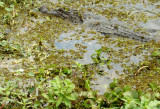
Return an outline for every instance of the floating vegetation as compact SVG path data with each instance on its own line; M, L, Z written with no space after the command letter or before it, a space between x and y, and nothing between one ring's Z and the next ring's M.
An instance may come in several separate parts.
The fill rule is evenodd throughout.
M160 47L159 42L151 41L144 43L134 40L126 38L109 35L103 35L100 33L83 25L75 25L66 20L51 16L45 15L39 12L39 7L45 5L51 9L65 8L66 10L73 9L77 9L82 14L89 13L108 18L108 20L117 24L114 29L118 29L118 26L123 26L127 27L135 32L139 32L152 35L159 38L159 33L160 27L158 27L159 11L159 1L157 0L104 0L96 0L92 1L88 0L55 0L55 2L47 1L27 0L0 0L0 16L2 19L0 22L0 74L0 109L11 109L44 108L98 108L137 108L159 108L160 64ZM156 25L154 28L147 28L147 22ZM154 5L155 9L151 9L152 5ZM153 27L153 25L149 25L149 27ZM149 33L150 29L153 33ZM140 7L135 6L140 4Z

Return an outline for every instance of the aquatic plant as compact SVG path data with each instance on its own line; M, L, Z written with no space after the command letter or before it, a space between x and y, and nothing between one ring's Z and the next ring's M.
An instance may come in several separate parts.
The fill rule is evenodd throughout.
M42 108L50 109L55 108L82 108L80 109L91 108L101 109L105 108L112 109L119 108L126 109L130 108L147 109L159 109L160 102L159 101L160 97L158 80L159 72L155 70L155 68L159 69L159 65L160 61L158 48L156 51L154 49L159 47L159 43L155 43L141 44L137 42L129 40L126 41L121 38L117 38L117 40L111 40L106 36L97 35L97 33L93 31L87 33L96 34L94 37L86 36L82 36L81 34L86 32L85 29L78 31L77 29L75 37L79 40L81 37L85 37L87 41L92 40L97 40L97 42L102 43L104 48L99 49L91 56L94 64L82 64L74 61L77 59L82 58L87 46L83 46L79 44L74 45L80 48L77 50L59 50L54 46L56 38L63 32L66 32L73 29L73 25L64 20L51 17L46 17L31 9L38 8L33 4L28 4L29 0L0 0L0 8L2 12L3 10L1 23L13 28L15 32L10 36L6 36L3 28L0 37L0 49L5 54L0 58L2 59L8 56L7 60L13 59L17 51L24 55L24 57L12 62L17 68L21 63L24 70L11 72L6 68L1 68L0 73L1 74L0 78L1 82L0 87L0 108L13 109L13 108L20 109L24 109L33 108L37 109ZM115 0L112 1L108 0L97 0L90 2L90 0L83 0L79 1L74 4L70 0L66 0L66 4L52 4L52 7L58 8L59 7L72 7L81 11L85 11L87 7L88 10L101 14L106 14L108 18L118 17L121 21L128 21L130 24L133 20L138 21L146 22L148 18L144 13L140 14L131 14L130 11L124 11L125 7L119 6L123 2L137 3L133 0L121 0L123 1ZM91 87L92 85L91 81L93 78L95 73L99 73L95 65L110 65L110 60L116 63L122 63L125 69L125 76L129 75L120 83L115 78L113 83L111 83L105 94L98 95L97 91L93 91ZM153 52L153 59L147 55L144 56L144 61L139 64L127 66L128 60L124 60L132 55L126 55L129 51L135 56L153 47L149 52ZM114 5L108 9L101 9L99 10L91 6L93 4L97 7L102 7L101 2L106 4ZM20 35L18 30L21 25L32 29L27 32ZM133 86L140 87L145 85L145 89L150 89L148 93L147 90L140 91L132 89ZM15 18L22 13L27 16L20 17L22 24L18 22L15 22ZM114 43L115 47L119 47L120 50L108 49L110 43ZM6 38L13 37L13 44ZM32 22L35 24L28 27L24 23L28 24ZM148 67L139 71L138 69L142 68L146 64ZM107 59L103 57L103 53L109 56ZM43 19L42 21L37 21L39 17ZM134 75L136 71L140 72L136 75ZM144 80L147 80L147 87L146 85ZM134 83L129 85L126 86L127 83ZM10 64L6 63L10 68ZM115 59L120 57L120 60ZM33 21L35 17L36 22ZM18 8L20 4L21 8ZM27 44L23 44L24 41ZM118 73L118 68L116 68L116 69ZM154 80L154 82L149 82ZM153 2L153 0L149 0ZM138 27L137 31L139 31Z

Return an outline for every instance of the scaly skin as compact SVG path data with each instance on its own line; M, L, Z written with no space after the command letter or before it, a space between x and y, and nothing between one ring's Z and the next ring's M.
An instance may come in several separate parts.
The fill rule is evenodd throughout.
M65 10L61 8L52 10L50 11L46 8L48 7L43 6L41 7L40 7L39 11L45 14L49 15L53 15L60 18L69 20L71 22L74 24L82 24L82 23L88 27L96 30L97 31L103 33L101 34L110 35L114 35L123 37L132 39L137 40L143 42L147 42L151 40L157 40L152 37L150 37L145 34L135 32L132 30L128 30L130 29L125 28L122 26L116 26L118 25L108 23L108 21L104 21L103 19L103 22L100 18L100 20L92 20L94 19L86 21L84 20L91 17L91 15L85 15L83 16L79 15L78 11L76 10L65 11Z
M67 11L66 11L62 8L56 9L58 10L52 10L50 11L46 8L48 7L43 6L41 7L40 7L39 11L45 14L50 15L54 15L54 16L62 18L62 19L66 19L75 24L79 24L83 23L82 17L77 13L79 12L75 10Z

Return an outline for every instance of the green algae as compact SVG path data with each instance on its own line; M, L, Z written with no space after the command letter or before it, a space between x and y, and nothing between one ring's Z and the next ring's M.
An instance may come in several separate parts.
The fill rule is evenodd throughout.
M10 23L12 32L6 37L12 41L10 42L15 44L20 45L21 49L18 51L24 51L20 53L25 57L18 57L18 55L8 55L9 59L18 58L14 64L21 64L19 68L25 69L24 73L13 72L12 73L7 69L3 69L0 74L5 72L4 76L9 78L5 79L7 80L17 78L17 77L25 79L29 77L25 73L32 71L35 75L39 75L47 78L51 78L57 74L61 70L66 68L71 69L76 72L76 71L80 74L74 74L69 77L73 79L73 82L79 86L76 90L82 90L81 87L84 87L84 80L88 77L92 78L94 74L100 70L94 65L88 65L83 68L84 72L78 71L76 70L80 70L72 67L77 59L82 59L84 55L87 51L86 48L88 47L81 44L75 44L76 50L59 50L54 46L55 41L61 33L65 33L71 30L78 32L71 37L76 37L77 41L82 37L88 42L93 40L97 40L103 47L102 49L111 48L106 55L109 55L109 60L113 63L120 63L124 68L124 77L120 78L120 85L130 85L135 86L139 90L144 90L147 88L147 84L154 81L154 82L159 83L159 71L156 71L156 68L160 66L156 59L151 59L150 54L145 53L146 49L148 53L152 53L159 48L159 43L152 42L144 43L139 42L132 40L121 38L114 39L110 38L112 36L103 36L92 30L90 31L86 31L85 27L80 30L75 30L75 25L70 24L70 22L51 16L44 15L37 11L18 10L22 12ZM147 22L148 19L152 19L157 17L157 15L149 17L144 13L136 13L132 14L131 12L132 10L126 12L124 7L120 7L120 9L114 8L119 6L120 2L116 1L109 2L105 0L105 3L113 4L113 7L102 10L97 8L91 7L87 8L88 11L94 12L102 15L106 15L107 18L111 19L115 17L122 21L126 21L136 26L140 22ZM91 4L82 0L81 2L77 2L76 4L72 3L66 3L62 4L60 3L54 4L50 3L52 8L65 7L71 7L74 9L80 8L78 9L83 13L87 9L79 6L81 5L86 6ZM132 63L129 67L127 64L130 60L130 57L139 55L143 54L144 59L140 60L143 62L136 64ZM54 68L59 70L57 71L45 69L48 64L55 64L58 66ZM149 68L142 69L138 75L134 76L135 72L143 66L149 66ZM98 7L103 7L98 0L94 2ZM119 73L118 68L113 70L117 73ZM41 73L39 73L43 71L46 73L43 76ZM33 60L29 59L30 56L33 56ZM42 71L38 70L40 68L45 68ZM87 35L83 35L84 32L88 32ZM131 3L135 4L136 2L132 0ZM115 44L113 48L109 45ZM8 54L0 56L3 58ZM89 34L95 35L92 38ZM79 78L82 74L84 78ZM137 31L141 31L144 29L139 29ZM16 54L16 51L13 51L13 54ZM109 68L111 69L114 67L110 66ZM114 47L119 47L115 50ZM20 14L24 12L26 14ZM76 81L78 77L79 81ZM65 40L70 40L68 39L62 39ZM81 84L78 82L81 81Z

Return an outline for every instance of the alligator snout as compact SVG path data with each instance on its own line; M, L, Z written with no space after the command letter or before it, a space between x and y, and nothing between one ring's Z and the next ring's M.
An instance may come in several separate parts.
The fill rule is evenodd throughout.
M64 11L66 10L62 8L56 9L54 9L50 11L48 9L46 6L41 6L39 9L39 11L43 13L43 14L52 15L53 15L60 18L68 20L73 23L76 24L77 24L81 23L79 24L83 23L83 18L82 20L81 14L80 16L77 10Z

